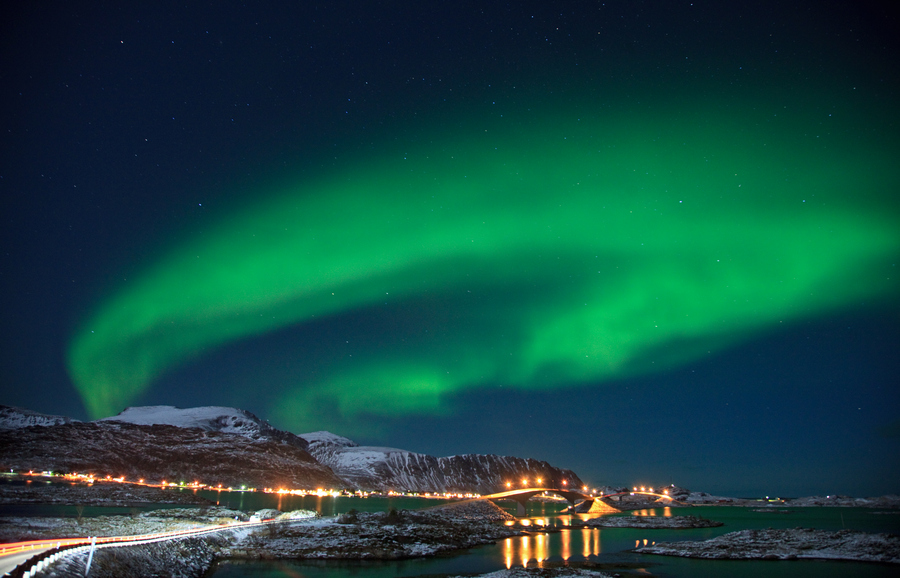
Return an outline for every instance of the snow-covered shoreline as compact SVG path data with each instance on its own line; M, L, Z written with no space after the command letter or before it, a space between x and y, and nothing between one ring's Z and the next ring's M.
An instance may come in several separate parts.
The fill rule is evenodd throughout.
M11 542L55 538L70 538L100 536L118 536L148 534L162 532L184 530L225 523L234 520L246 521L250 518L245 512L219 507L209 508L172 508L136 513L132 515L110 515L87 517L28 517L8 516L0 517L0 542Z
M721 522L693 516L630 516L605 516L586 520L583 525L587 527L610 528L666 529L689 529L719 527L725 525Z
M820 559L900 564L900 537L892 534L875 534L849 530L829 531L804 528L786 529L742 530L725 534L709 540L697 542L675 542L661 543L636 549L637 553L707 559L750 559L773 560Z
M416 511L368 513L350 512L335 518L320 518L313 512L301 511L285 514L272 510L255 513L258 518L281 518L281 522L255 529L235 528L209 535L152 544L97 551L90 575L100 577L144 576L155 572L185 578L206 576L215 564L247 560L349 559L360 560L393 560L440 555L524 533L520 527L504 524L516 518L488 501L458 503ZM742 530L703 542L668 542L637 549L638 553L716 559L765 559L782 560L818 558L859 562L900 563L900 538L894 535L846 531L832 532L799 528L792 530ZM215 507L203 508L170 508L126 516L103 516L78 520L70 518L8 518L0 528L0 541L44 537L139 534L196 527L251 517L249 513ZM588 521L603 527L661 522L670 527L701 527L710 521L688 516L611 516ZM589 569L545 568L539 573L534 569L514 569L488 574L484 578L517 578L569 576L606 576ZM83 575L85 556L77 555L62 559L43 575L55 578Z
M490 502L467 502L419 511L397 511L374 513L349 513L336 518L313 520L270 528L268 532L254 534L227 552L226 557L237 559L370 559L392 560L436 555L440 553L492 543L499 539L519 534L518 530L499 524L515 518Z
M520 532L500 523L515 518L490 502L465 502L426 510L379 513L349 513L336 518L319 519L314 512L301 511L282 514L272 510L256 513L261 518L275 517L278 522L254 529L234 528L207 535L143 545L97 550L91 569L91 576L124 578L160 574L188 578L204 577L216 561L275 559L375 559L390 560L428 556L490 543ZM10 541L11 533L21 538L103 535L130 535L191 528L204 525L220 524L234 518L247 519L249 514L222 508L178 508L153 511L133 516L104 516L79 520L60 518L9 519L10 527L0 529L0 540ZM83 554L66 557L50 567L43 575L54 578L83 575L86 559Z

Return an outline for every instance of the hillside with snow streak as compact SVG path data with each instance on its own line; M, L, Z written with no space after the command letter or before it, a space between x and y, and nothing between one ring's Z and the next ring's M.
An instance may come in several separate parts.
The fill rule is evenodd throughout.
M307 442L295 434L280 430L248 411L230 407L208 406L189 408L179 408L174 406L163 405L155 406L128 407L117 415L97 420L98 422L117 421L140 425L168 425L185 428L196 428L204 430L239 435L254 441L272 441L289 444L303 449L307 448Z
M546 462L533 459L493 455L468 454L446 457L436 457L395 448L360 446L349 439L326 432L313 432L301 435L309 444L307 450L321 463L328 466L351 487L369 490L431 492L470 492L486 494L507 490L506 482L519 485L523 479L531 480L530 485L536 485L539 477L544 487L581 487L582 482L574 472L554 467Z
M508 482L520 488L523 479L529 480L528 485L550 487L581 487L582 482L572 471L552 466L546 462L528 458L472 454L438 457L395 448L361 446L347 438L323 431L298 435L277 429L248 411L233 408L212 406L189 408L166 406L130 407L117 415L84 424L63 416L52 416L0 405L0 464L18 470L42 470L91 472L151 480L201 480L206 483L257 487L336 488L390 491L474 493L487 494L506 490Z

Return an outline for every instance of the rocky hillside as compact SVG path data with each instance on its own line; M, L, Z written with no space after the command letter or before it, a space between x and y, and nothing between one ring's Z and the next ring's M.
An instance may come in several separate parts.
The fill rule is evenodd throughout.
M0 405L0 430L9 429L16 429L31 426L44 426L55 425L63 423L71 423L77 421L67 417L43 414L25 409L10 406Z
M429 492L475 492L484 494L505 491L507 481L518 485L524 477L535 483L539 477L545 485L561 487L564 480L569 487L581 487L582 482L572 471L556 468L543 461L515 457L470 454L447 457L437 457L393 448L360 446L349 439L326 432L315 432L300 435L309 442L308 451L321 463L327 465L351 487L372 490L387 490Z
M361 446L346 438L327 432L315 432L300 436L277 429L249 412L228 407L203 407L183 409L170 406L130 407L118 415L85 424L57 416L46 416L12 407L0 412L0 467L17 470L76 472L133 479L199 482L212 485L264 487L329 488L431 492L475 492L483 494L504 491L508 481L518 486L523 478L549 486L581 487L582 483L573 472L553 467L546 462L524 458L471 454L440 458L399 449Z
M170 425L185 428L198 428L203 430L240 435L254 441L273 441L290 444L302 449L307 449L307 441L295 434L277 429L248 411L228 407L212 406L189 408L179 408L172 406L145 406L141 407L129 407L117 415L98 420L99 422L118 421L141 425Z
M148 481L199 482L211 485L261 487L289 486L295 488L339 487L344 484L328 467L320 464L304 450L292 444L268 440L252 440L240 435L167 425L140 425L116 421L102 421L90 423L66 423L49 426L36 426L0 431L0 467L20 471L24 470L92 473L97 476L123 476L132 480L143 478Z

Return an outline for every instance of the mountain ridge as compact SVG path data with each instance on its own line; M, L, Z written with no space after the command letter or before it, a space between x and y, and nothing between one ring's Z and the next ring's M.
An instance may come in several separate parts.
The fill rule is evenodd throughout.
M493 493L507 489L507 484L524 479L542 479L544 485L579 487L583 484L575 473L536 459L488 454L464 454L446 457L437 457L396 448L364 446L326 430L298 435L278 429L246 410L216 406L181 408L170 406L129 407L119 414L91 422L79 422L60 416L47 416L19 408L0 406L0 467L20 470L95 471L115 477L122 475L156 480L181 478L211 484L309 488L322 487L384 491Z
M308 451L321 463L327 465L340 477L363 489L384 491L400 489L419 492L458 492L495 493L507 489L507 483L517 484L524 478L534 480L541 479L545 485L561 487L582 487L582 482L574 472L554 467L547 462L533 459L489 454L464 454L445 457L438 457L395 448L362 446L340 436L332 436L346 441L353 445L333 441L319 432L299 435L309 442Z

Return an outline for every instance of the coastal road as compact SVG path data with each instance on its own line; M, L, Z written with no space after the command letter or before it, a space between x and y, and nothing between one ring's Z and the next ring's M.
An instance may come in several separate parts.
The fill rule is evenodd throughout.
M200 535L227 530L233 530L265 525L272 522L270 519L263 521L233 522L228 524L209 526L202 526L185 530L140 535L122 536L96 537L96 544L98 548L118 547L130 546ZM20 564L49 550L63 546L86 545L91 545L91 538L73 538L69 539L41 540L23 542L0 544L0 576L5 576Z
M82 538L74 539L52 540L43 540L24 542L0 544L0 576L6 575L23 562L46 551L57 547L77 544L90 543L89 540Z

